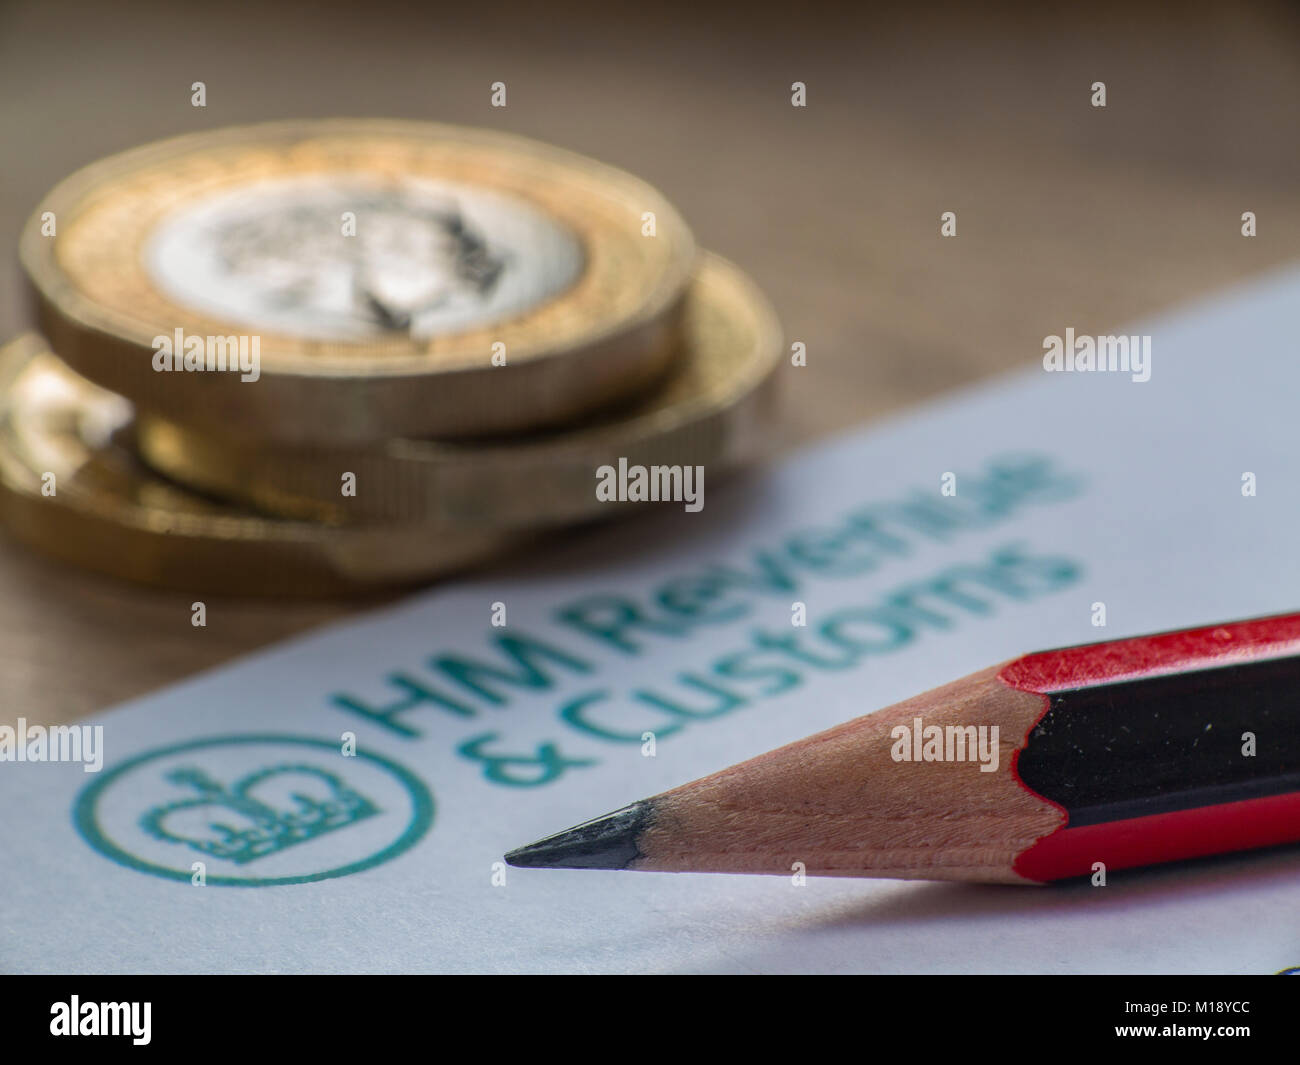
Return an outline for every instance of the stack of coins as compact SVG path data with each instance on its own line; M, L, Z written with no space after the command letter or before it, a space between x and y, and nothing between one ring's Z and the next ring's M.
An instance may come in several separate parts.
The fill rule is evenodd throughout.
M757 452L781 349L779 326L765 299L739 270L715 256L698 254L686 223L659 192L631 175L545 145L498 133L422 123L334 120L237 128L168 140L97 162L59 184L32 215L19 249L42 330L0 347L0 521L18 538L60 559L167 588L240 594L329 594L423 581L511 551L539 531L662 502L701 468L712 475L734 468ZM611 470L644 472L641 492L609 491Z

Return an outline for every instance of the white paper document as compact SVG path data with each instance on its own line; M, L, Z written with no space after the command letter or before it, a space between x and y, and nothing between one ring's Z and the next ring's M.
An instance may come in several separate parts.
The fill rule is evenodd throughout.
M523 560L304 637L74 725L102 726L102 769L74 761L0 761L0 969L27 972L666 972L1274 972L1300 964L1300 846L1112 874L1103 888L1079 882L1044 888L833 879L505 869L504 851L995 663L1034 650L1300 609L1299 272L1289 272L1126 332L1150 338L1149 380L1123 372L1031 370L810 450L774 469L708 484L702 512L664 503L640 517L569 533Z

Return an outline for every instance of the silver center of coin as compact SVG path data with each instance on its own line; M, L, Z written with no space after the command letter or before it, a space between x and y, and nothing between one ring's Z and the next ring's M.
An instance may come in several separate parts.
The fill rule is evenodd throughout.
M340 174L264 181L191 203L164 218L145 244L144 261L156 285L174 301L227 321L316 340L360 340L398 332L419 339L477 328L521 314L559 295L577 280L585 260L579 239L568 228L526 202L466 186L414 179L397 182Z

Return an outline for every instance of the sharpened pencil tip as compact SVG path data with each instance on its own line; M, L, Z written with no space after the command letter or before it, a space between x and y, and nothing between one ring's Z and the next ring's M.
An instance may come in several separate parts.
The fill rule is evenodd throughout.
M639 802L507 853L504 858L509 865L519 867L552 868L624 869L641 856L637 840L652 818L652 803Z

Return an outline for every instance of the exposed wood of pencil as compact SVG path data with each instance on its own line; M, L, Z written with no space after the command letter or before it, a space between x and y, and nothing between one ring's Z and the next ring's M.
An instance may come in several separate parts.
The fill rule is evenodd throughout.
M997 680L995 667L761 756L655 798L653 820L637 841L642 855L630 867L639 869L791 874L793 862L803 862L809 875L1025 882L1012 868L1017 855L1064 822L1065 814L1029 792L1013 777L1013 756L1044 709L1041 696L1010 689ZM986 773L974 762L895 762L891 756L891 730L898 725L912 726L918 716L928 725L999 725L998 771Z
M1029 883L1012 868L1018 855L1064 822L1066 813L1026 790L1013 773L1013 757L1046 707L1042 696L1009 688L998 680L996 666L877 712L765 754L509 855L513 864L671 871L750 873L792 875L796 862L810 875ZM996 772L982 772L976 761L894 761L894 726L912 726L919 716L927 726L999 726L999 758ZM615 845L621 833L625 845L622 858Z

